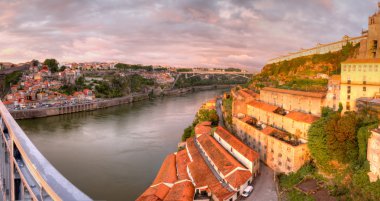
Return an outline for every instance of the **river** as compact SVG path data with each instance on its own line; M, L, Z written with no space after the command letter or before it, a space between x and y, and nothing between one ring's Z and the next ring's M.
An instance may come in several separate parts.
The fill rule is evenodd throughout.
M152 100L133 103L90 112L84 112L38 119L20 120L18 122L30 139L42 153L64 176L85 193L95 200L134 200L149 186L155 177L166 155L176 151L177 144L180 140L183 131L192 121L196 112L203 102L221 94L222 90L198 92L181 96L159 98Z

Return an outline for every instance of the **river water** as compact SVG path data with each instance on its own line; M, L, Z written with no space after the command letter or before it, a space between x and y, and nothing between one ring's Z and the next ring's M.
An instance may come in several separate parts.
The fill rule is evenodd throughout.
M38 119L22 120L18 121L31 140L47 159L68 179L81 190L92 198L98 200L134 200L149 186L155 177L166 155L176 151L177 144L180 140L184 128L191 124L196 112L203 102L221 94L223 90L216 90L192 93L183 96L165 97L89 112L84 112Z

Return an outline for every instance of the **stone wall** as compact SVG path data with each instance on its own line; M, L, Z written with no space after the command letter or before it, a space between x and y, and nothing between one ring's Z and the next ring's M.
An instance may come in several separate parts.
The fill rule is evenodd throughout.
M132 95L118 98L109 99L91 103L87 103L69 106L61 107L55 107L43 108L24 110L10 111L10 112L14 119L24 119L44 117L59 115L72 113L85 111L89 111L104 108L135 102L149 99L149 93L142 94ZM170 90L165 90L159 95L165 96L169 96L185 94L190 93L195 91L199 91L217 89L229 88L234 85L213 85L211 86L198 86L186 88Z

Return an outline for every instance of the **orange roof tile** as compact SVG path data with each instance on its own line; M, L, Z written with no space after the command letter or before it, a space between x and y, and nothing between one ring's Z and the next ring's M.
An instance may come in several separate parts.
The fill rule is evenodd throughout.
M213 174L200 154L195 146L194 138L189 138L186 142L186 146L189 153L193 161L189 164L189 169L192 177L196 186L196 188L204 187L208 187L212 194L214 194L219 200L223 200L228 198L232 196L235 192L232 192L222 186L222 184L217 180Z
M187 153L186 149L177 152L176 157L176 163L178 179L179 181L181 180L190 179L187 172L187 166L190 162L190 160Z
M260 108L262 110L270 112L273 112L280 107L276 106L262 102L256 101L255 100L248 103L249 106L252 106L256 108Z
M246 177L247 174L240 175L240 174L233 177L231 177L231 181L230 182L229 177L225 178L227 182L235 188L237 188L244 184L248 179L252 176L250 172L222 147L215 139L208 135L203 135L198 138L197 139L200 144L203 148L203 149L207 154L221 173L224 175L227 175L234 171L236 168L246 169L250 176ZM240 181L245 179L246 180L242 183L236 183L235 178L236 177L243 177Z
M242 142L227 130L220 126L218 126L215 132L225 141L237 151L242 155L252 162L258 159L259 158L259 154L249 147Z
M153 187L149 187L142 195L135 200L137 201L161 201L165 198L168 193L170 189L170 188L164 184L160 184L158 185Z
M210 134L212 129L211 126L211 122L205 121L207 122L203 122L196 125L194 129L196 135Z
M294 111L292 111L290 112L285 116L292 119L296 121L308 123L310 123L310 124L314 122L320 118L313 115L300 112Z
M373 59L349 59L343 62L342 63L342 64L357 63L380 63L380 59L379 58L375 58Z
M182 182L174 184L165 198L164 201L193 201L195 189L194 186L191 181L185 181L183 182Z
M175 160L175 155L173 154L169 154L165 159L152 185L154 185L158 184L162 182L169 183L174 183L176 180L177 182L177 176Z
M281 93L288 94L296 95L301 96L311 97L318 98L324 98L326 95L326 93L322 92L309 92L293 90L282 89L269 87L264 87L266 88L261 89L261 91L268 91Z
M269 126L267 126L262 130L261 131L261 132L267 135L269 135L275 131L278 130L274 128Z
M227 180L229 184L237 188L246 183L252 176L251 172L250 172L246 170L238 170L236 171L224 179Z

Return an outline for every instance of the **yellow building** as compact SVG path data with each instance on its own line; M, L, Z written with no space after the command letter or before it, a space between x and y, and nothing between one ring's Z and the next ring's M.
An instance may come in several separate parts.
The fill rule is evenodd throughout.
M324 105L326 93L322 92L308 92L293 90L280 89L276 88L266 87L260 91L260 101L273 105L281 107L286 110L291 111L293 110L305 113L309 113L317 116L321 116L321 109Z
M341 76L341 80L340 101L343 106L343 111L356 110L356 100L361 97L372 97L376 96L380 94L380 59L350 59L342 63Z
M261 160L265 163L271 168L277 172L281 172L287 174L291 172L295 172L301 168L309 159L309 152L306 144L299 140L291 138L291 134L284 132L272 127L259 124L255 120L251 121L247 121L247 118L241 119L234 117L233 122L234 129L236 132L237 136L241 137L244 136L244 142L249 146L259 153Z
M247 115L256 119L261 123L272 126L281 130L283 130L294 135L299 138L303 138L303 139L307 140L307 133L312 123L318 119L318 117L313 115L300 112L296 111L287 111L280 107L262 102L258 101L253 101L247 104Z

